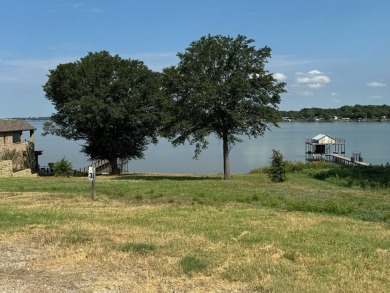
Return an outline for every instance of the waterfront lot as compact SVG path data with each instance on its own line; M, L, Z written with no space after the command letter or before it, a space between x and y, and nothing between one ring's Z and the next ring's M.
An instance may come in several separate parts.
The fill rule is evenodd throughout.
M390 200L388 189L368 189L355 186L347 187L313 178L304 173L288 174L289 181L282 183L271 183L265 174L235 175L231 181L223 181L220 176L149 175L99 176L96 181L97 201L90 199L91 183L85 178L16 178L0 179L0 291L5 292L264 292L385 292L390 290L390 229L389 216Z

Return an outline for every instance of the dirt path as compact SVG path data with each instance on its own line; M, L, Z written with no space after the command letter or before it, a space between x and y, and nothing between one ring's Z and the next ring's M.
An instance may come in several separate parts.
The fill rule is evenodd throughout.
M88 291L96 278L93 273L87 274L74 271L69 271L57 265L52 267L44 268L37 267L36 264L41 260L50 257L45 251L34 246L34 244L18 243L0 243L0 292L73 292Z

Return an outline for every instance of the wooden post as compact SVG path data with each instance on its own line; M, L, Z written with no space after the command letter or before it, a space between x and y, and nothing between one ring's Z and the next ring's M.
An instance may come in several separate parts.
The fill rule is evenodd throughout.
M95 184L95 180L91 181L91 194L92 200L96 200L96 191Z

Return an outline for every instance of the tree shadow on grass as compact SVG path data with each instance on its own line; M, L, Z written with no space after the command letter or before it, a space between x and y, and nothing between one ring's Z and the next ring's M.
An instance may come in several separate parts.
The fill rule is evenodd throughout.
M136 173L132 174L128 174L120 175L115 177L111 177L112 180L138 180L159 181L163 180L180 181L192 181L213 180L218 181L222 180L222 176L218 175L199 175L195 174L191 175L185 174L155 174L139 173Z

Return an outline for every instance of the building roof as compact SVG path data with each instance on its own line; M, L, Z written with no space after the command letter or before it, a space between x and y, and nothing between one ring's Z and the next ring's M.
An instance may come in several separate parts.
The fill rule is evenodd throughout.
M316 136L312 138L312 140L316 140L317 141L326 136L328 136L323 134L319 134L317 135Z
M25 121L24 120L10 119L0 119L0 133L10 132L23 131L31 130L35 130L37 129Z
M320 143L318 142L322 141L322 144L334 144L339 139L336 139L327 135L321 134L319 134L312 138L312 143Z

